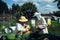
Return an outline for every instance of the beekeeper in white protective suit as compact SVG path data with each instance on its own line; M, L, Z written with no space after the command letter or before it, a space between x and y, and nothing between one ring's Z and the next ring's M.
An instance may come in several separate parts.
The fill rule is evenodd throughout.
M25 16L21 16L20 20L19 18L19 23L17 23L17 29L18 31L22 31L25 32L26 30L25 26L27 25L25 24L28 20L28 18L27 20Z
M41 13L39 13L35 12L34 16L36 16L38 20L38 26L41 30L42 28L43 34L48 34L47 24L45 19L42 15L41 17Z

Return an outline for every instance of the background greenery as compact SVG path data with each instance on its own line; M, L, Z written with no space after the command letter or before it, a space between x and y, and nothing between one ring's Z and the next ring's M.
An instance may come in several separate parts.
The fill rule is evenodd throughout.
M48 29L50 33L55 35L60 36L60 23L57 21L52 20L52 23L49 27L48 25Z

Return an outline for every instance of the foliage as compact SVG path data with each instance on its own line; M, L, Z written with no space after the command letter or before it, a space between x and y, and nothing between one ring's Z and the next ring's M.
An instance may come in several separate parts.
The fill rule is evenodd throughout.
M0 22L0 31L2 28L2 24Z
M4 25L6 29L8 27L11 26L15 26L16 24L16 20L13 20L9 22L0 23L0 30L4 29L3 28Z
M19 11L20 10L20 6L17 4L18 5L13 4L12 7L12 13L15 13Z
M9 34L7 35L8 39L12 40L11 39L15 40L13 39L15 39L15 34Z
M18 5L13 4L12 7L12 11L11 12L13 15L12 16L16 17L16 21L20 20L19 19L23 14L21 10L21 7L17 4Z
M0 1L0 14L4 12L7 13L8 11L8 7L6 3L1 0Z
M2 31L3 27L4 25L4 29L5 28L9 26L8 22L3 22L5 23L0 23L0 28Z
M55 12L54 13L55 16L60 17L60 11L57 11Z
M52 25L48 26L48 29L50 33L56 35L60 36L60 23L59 23L56 21L52 21Z
M60 8L60 0L56 0L53 2L57 2L57 6L59 10ZM59 16L60 18L60 10L55 12L54 13L55 16Z
M0 13L8 13L10 15L11 15L12 18L16 17L16 20L17 22L22 15L25 16L29 19L31 19L33 16L36 11L37 13L37 9L36 6L32 3L31 2L25 3L21 6L17 5L19 4L14 4L13 3L12 8L8 9L8 7L6 3L1 0L0 1ZM8 14L4 14L6 15ZM6 19L6 16L5 17Z
M60 9L60 0L56 0L53 2L58 2L57 5L58 9Z
M31 19L33 16L36 11L37 13L37 8L36 7L33 3L29 2L28 3L24 3L21 8L21 9L24 14L23 15L27 17L29 19Z
M12 20L9 25L11 26L15 26L16 24L16 20Z

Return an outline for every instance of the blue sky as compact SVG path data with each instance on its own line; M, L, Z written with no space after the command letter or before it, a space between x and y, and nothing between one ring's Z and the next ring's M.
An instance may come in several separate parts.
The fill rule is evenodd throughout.
M18 4L21 6L22 5L26 2L33 2L33 4L35 4L37 8L38 11L42 13L47 13L51 12L52 14L53 11L57 11L58 10L57 6L57 2L52 2L55 0L2 0L7 3L7 4L10 9L13 3Z

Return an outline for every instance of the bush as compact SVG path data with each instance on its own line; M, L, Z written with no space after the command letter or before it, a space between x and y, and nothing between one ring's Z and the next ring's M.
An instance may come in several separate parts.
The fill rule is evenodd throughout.
M15 34L9 34L7 35L8 39L15 39Z
M16 24L16 20L12 20L9 25L11 26L15 26Z

